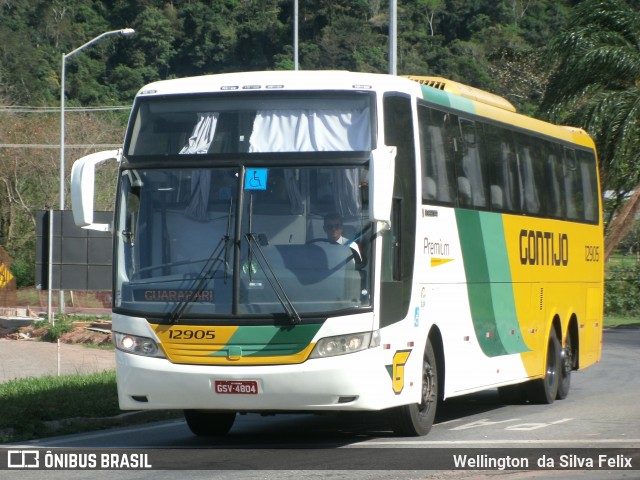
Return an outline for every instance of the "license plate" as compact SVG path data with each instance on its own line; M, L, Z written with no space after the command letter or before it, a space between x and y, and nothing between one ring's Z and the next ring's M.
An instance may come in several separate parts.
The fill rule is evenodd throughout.
M217 394L230 394L253 395L258 394L258 385L257 381L249 380L233 380L229 381L225 380L216 380L214 383L214 389Z

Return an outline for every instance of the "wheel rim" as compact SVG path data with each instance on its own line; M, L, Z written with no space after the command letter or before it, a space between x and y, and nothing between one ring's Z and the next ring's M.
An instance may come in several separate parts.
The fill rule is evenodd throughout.
M572 369L572 351L570 338L568 335L565 343L565 347L561 349L561 358L562 372L563 376L569 375Z
M418 408L420 416L427 416L433 405L436 397L434 377L433 369L429 363L424 362L423 369L422 394L420 403Z

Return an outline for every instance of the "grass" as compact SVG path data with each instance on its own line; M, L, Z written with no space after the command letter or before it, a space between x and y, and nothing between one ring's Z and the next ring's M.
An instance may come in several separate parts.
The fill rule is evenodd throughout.
M606 315L603 324L605 328L640 328L640 318L636 317L632 317L619 315Z
M36 378L16 379L0 385L0 441L27 440L61 432L48 422L78 417L112 416L121 413L118 406L114 371L89 375L49 376Z
M46 376L37 378L16 379L0 385L0 442L15 442L50 436L96 430L102 428L176 417L179 412L159 411L152 411L139 415L123 414L118 405L115 371L108 371L89 375Z

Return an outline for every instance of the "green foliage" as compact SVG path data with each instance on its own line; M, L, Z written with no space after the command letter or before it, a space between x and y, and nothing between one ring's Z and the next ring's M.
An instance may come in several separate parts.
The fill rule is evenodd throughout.
M113 36L67 59L67 96L70 104L93 105L111 103L128 104L137 90L145 83L165 78L243 70L271 69L292 67L293 7L291 0L144 1L138 0L17 0L0 4L0 82L11 101L19 104L54 105L59 97L61 53L71 51L102 32L128 27L135 28L136 34L128 38ZM540 0L533 2L522 0L421 0L413 2L398 2L398 65L400 73L449 75L482 88L490 88L503 95L510 93L501 83L492 80L491 57L500 49L522 52L533 50L547 43L565 17L572 0ZM299 56L301 69L329 68L387 72L388 2L380 0L337 2L326 0L308 0L299 4Z
M608 268L607 277L605 283L605 293L604 310L606 315L625 315L637 317L640 316L640 262L636 262L634 258L634 261L626 262L610 263Z
M30 250L24 249L19 253L23 254L18 258L14 258L11 267L11 272L16 280L16 288L21 288L33 285L35 280L33 258L29 255L25 254Z
M34 323L34 328L38 329L43 328L47 331L41 336L42 340L50 342L55 342L65 333L72 331L74 327L73 322L75 319L63 314L57 314L54 318L55 322L51 323L47 320L41 320Z
M36 242L35 233L37 211L58 207L59 185L59 148L0 148L0 236L0 243L13 260L11 269L19 288L34 284L36 257ZM117 144L122 142L128 111L123 113L103 112L72 112L66 113L66 140L68 145L79 144ZM0 143L19 144L47 144L55 146L59 141L59 112L36 114L4 113L0 115ZM96 210L111 210L115 194L116 166L114 162L97 170ZM95 150L68 148L66 152L66 174L69 175L72 161Z

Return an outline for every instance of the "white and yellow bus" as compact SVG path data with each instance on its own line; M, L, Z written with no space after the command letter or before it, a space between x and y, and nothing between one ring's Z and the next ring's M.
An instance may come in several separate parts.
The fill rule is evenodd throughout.
M120 162L114 219L113 322L119 402L123 410L182 409L190 429L197 435L224 435L231 429L237 413L380 411L398 435L424 435L431 429L438 401L494 387L508 400L549 403L567 396L572 372L598 362L601 352L603 285L603 237L598 172L593 141L581 130L553 125L518 114L505 99L444 79L327 71L222 74L164 81L144 86L137 95L122 150L94 154L77 161L72 170L72 199L77 224L100 229L93 221L93 178L96 164L112 158Z

